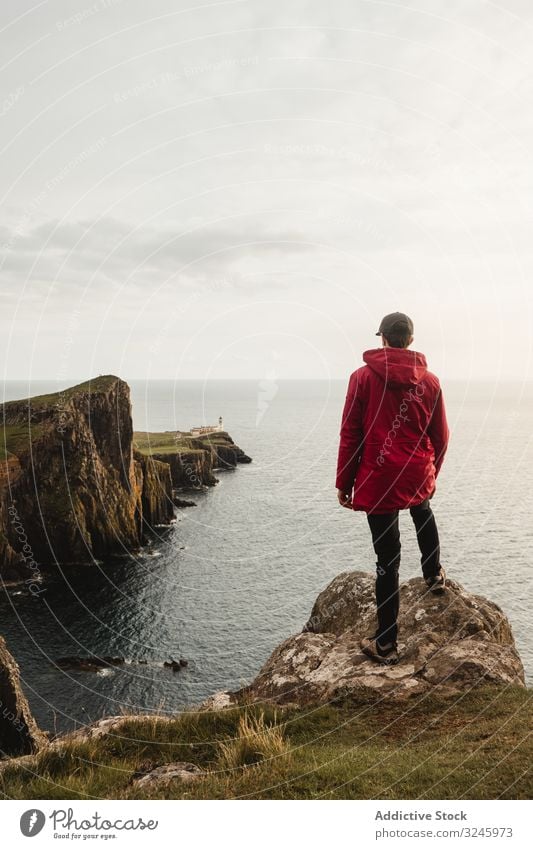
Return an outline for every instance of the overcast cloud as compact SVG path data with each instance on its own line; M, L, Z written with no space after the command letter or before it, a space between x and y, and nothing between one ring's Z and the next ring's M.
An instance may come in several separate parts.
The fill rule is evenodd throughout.
M532 379L531 340L533 85L532 66L533 8L528 0L410 0L409 6L373 0L297 1L232 0L218 3L126 0L24 2L8 0L0 7L0 186L0 349L6 378L83 378L112 371L126 377L263 377L275 358L278 377L344 377L359 364L361 351L376 344L375 330L383 313L400 308L415 319L415 346L444 378Z

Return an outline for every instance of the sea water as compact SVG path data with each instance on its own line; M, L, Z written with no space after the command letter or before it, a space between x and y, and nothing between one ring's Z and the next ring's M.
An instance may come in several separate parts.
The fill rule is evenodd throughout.
M19 663L25 690L39 723L46 729L59 730L122 711L169 711L196 705L216 690L234 688L251 680L274 648L285 637L302 629L318 593L342 570L374 570L374 558L365 516L338 507L334 485L339 423L346 387L346 381L130 381L135 429L159 431L216 423L220 414L234 441L253 457L253 464L219 474L218 487L192 496L198 506L179 510L175 525L160 529L145 551L88 568L69 569L47 581L46 592L36 599L19 586L0 591L0 631ZM441 534L442 560L450 577L499 604L510 619L530 684L533 678L533 634L529 620L532 567L533 508L532 385L442 381L453 435L433 503ZM98 674L57 668L59 656L95 654L124 655L126 664ZM402 580L420 574L419 553L408 513L402 515ZM4 385L4 400L61 389L52 381ZM178 673L163 667L165 660L182 658L189 664Z

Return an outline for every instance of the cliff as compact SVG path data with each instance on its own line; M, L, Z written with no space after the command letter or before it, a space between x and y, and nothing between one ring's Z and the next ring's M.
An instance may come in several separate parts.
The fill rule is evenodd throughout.
M239 463L250 463L251 459L242 449L237 446L227 432L219 432L201 437L181 436L176 440L173 432L152 433L148 432L135 432L134 440L137 450L144 455L169 464L173 486L180 490L195 490L216 485L217 481L214 472L219 469L235 469Z
M4 579L26 578L32 591L37 592L42 569L58 564L85 563L138 549L154 526L170 523L174 516L175 490L198 489L216 484L215 469L229 469L251 461L226 432L219 432L199 438L181 438L177 443L173 433L133 433L129 385L115 376L102 376L64 391L0 405L4 437L0 444L0 573Z
M0 461L0 566L4 577L15 575L37 576L39 566L91 562L115 553L137 549L151 525L169 521L173 518L172 489L168 467L134 452L130 394L128 384L114 376L104 376L58 393L5 403L1 408L4 436Z
M39 730L30 712L28 704L20 685L19 667L8 650L4 639L0 636L0 756L17 756L36 752L47 744L47 739L45 734Z
M252 683L238 692L216 694L205 707L215 707L256 700L284 704L327 703L338 698L374 695L376 699L400 700L417 695L434 693L440 696L463 694L480 685L524 685L524 670L515 646L509 621L497 605L481 596L471 594L454 581L449 581L447 593L440 597L429 593L421 577L402 584L399 623L399 643L400 661L396 666L388 667L375 664L362 654L359 644L362 637L374 634L376 626L373 575L360 572L347 572L339 575L318 597L303 632L290 637L277 647Z
M150 528L155 525L168 524L173 517L173 483L170 466L165 462L160 462L156 458L144 456L134 449L133 455L137 480L137 491L140 492L141 502L140 516Z
M234 468L239 464L247 464L251 462L251 458L240 448L236 446L234 442L227 432L219 432L207 437L203 441L205 446L211 450L215 468L226 469Z

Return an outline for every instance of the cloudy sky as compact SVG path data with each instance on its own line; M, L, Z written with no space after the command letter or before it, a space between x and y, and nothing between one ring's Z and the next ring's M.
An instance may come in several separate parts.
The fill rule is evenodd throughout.
M125 377L260 378L273 370L280 377L343 377L360 363L360 352L377 344L374 334L382 314L400 308L415 320L415 349L426 352L431 367L445 378L531 379L533 219L531 205L533 181L533 7L530 0L409 0L408 4L370 0L229 0L225 2L142 0L3 0L0 10L0 190L0 357L4 378L56 378L64 381L112 372Z

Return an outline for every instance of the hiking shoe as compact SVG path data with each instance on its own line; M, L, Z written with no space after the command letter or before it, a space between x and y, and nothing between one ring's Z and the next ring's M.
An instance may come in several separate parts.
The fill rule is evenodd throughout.
M446 589L446 574L444 568L440 567L439 573L435 576L429 577L425 579L426 584L430 591L435 594L440 595L444 593Z
M360 646L363 653L375 662L387 665L394 665L398 663L399 659L396 644L391 642L381 647L375 637L366 637L361 640Z

